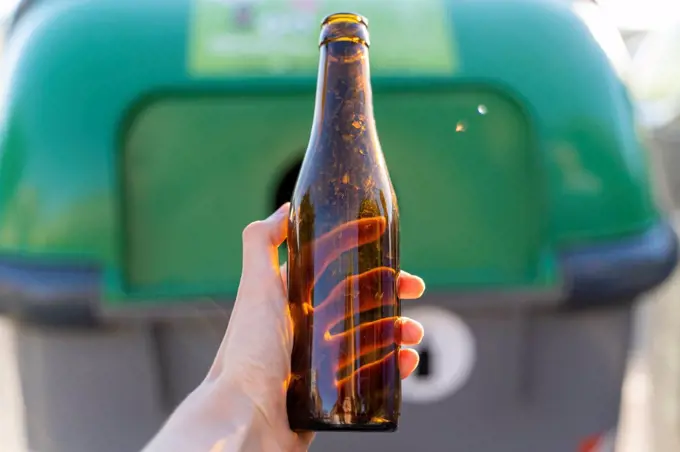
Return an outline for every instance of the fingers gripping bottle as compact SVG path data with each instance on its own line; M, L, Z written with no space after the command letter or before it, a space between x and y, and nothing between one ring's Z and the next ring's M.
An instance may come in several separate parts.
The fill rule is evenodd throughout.
M294 340L287 403L290 426L294 431L396 431L400 411L401 383L398 366L400 301L397 292L397 279L399 272L399 220L397 202L378 137L374 118L369 66L369 33L366 19L356 14L342 13L329 16L323 21L320 42L320 59L314 117L310 139L294 192L288 228L288 271L289 305L294 327Z

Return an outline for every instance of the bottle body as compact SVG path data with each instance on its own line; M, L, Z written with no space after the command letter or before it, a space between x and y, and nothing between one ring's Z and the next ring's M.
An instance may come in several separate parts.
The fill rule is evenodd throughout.
M399 217L396 199L376 132L372 109L366 25L351 18L346 22L332 22L332 15L324 23L314 125L292 201L288 232L288 277L289 305L295 333L287 401L289 421L293 430L334 430L393 431L397 428L401 399L401 382L398 368L400 303L397 292L397 279L399 272Z

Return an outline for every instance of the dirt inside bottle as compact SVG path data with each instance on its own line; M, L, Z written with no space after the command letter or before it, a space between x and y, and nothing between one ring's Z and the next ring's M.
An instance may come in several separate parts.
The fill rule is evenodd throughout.
M288 235L288 272L289 304L295 332L287 404L290 425L293 430L332 430L393 431L397 428L401 398L401 386L398 366L400 302L397 295L397 280L399 272L399 223L397 203L378 138L374 120L368 56L368 32L365 18L352 14L335 14L324 20L321 35L321 54L314 121L309 144L293 196Z

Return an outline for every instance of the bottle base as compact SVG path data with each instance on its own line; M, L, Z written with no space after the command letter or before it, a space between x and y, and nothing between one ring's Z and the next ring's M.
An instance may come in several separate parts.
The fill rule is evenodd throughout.
M398 424L395 422L386 422L366 424L337 424L320 421L310 421L302 425L291 425L291 430L297 433L310 432L308 431L321 432L362 432L366 433L373 432L380 432L387 433L396 432L398 429Z

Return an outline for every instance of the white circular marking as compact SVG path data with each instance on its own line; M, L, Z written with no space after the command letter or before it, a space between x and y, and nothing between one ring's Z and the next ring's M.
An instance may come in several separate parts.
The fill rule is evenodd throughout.
M449 310L432 306L422 306L410 308L404 308L402 314L420 322L425 330L425 338L420 346L408 347L420 351L426 346L429 360L429 375L425 377L414 374L402 382L402 398L404 402L425 404L437 402L450 397L464 386L470 378L476 359L476 348L475 339L471 330L462 319Z

